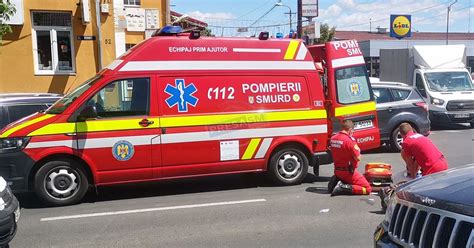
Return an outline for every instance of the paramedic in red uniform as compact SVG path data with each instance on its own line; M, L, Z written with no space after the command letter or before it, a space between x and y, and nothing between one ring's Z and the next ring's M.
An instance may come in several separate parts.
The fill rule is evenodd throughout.
M403 138L401 155L406 164L408 177L415 178L419 169L421 169L422 175L424 176L448 169L447 161L444 156L431 141L430 139L420 134L414 133L413 129L409 123L402 123L399 128L401 136Z
M399 127L400 133L403 139L402 146L401 156L406 163L407 177L412 178L416 178L419 170L422 170L422 176L424 176L448 169L447 161L444 156L428 138L420 134L414 133L412 126L407 123L402 123ZM397 187L407 182L406 181L402 181L379 190L379 195L381 199L381 205L383 210L386 210L388 202L389 202L392 195Z
M335 175L339 180L332 191L331 196L338 195L365 195L371 193L371 187L369 183L356 169L361 158L360 149L352 136L353 130L353 122L349 120L345 120L343 123L343 130L331 138L330 144L335 167L334 170Z

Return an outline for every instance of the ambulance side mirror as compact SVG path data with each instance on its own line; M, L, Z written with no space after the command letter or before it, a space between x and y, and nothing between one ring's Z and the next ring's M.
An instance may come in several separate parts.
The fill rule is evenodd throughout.
M95 106L87 106L82 110L77 118L77 121L85 121L89 119L94 119L98 117L97 111Z

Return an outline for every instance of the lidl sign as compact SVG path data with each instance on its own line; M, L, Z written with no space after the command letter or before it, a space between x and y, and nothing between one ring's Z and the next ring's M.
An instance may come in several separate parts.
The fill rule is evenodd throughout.
M391 15L390 18L390 37L394 37L399 39L407 37L411 37L411 15Z

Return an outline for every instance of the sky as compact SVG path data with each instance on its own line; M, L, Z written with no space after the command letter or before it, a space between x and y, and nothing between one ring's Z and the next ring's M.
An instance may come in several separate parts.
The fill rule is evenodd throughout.
M333 26L338 30L356 30L369 31L371 21L372 32L378 27L389 28L390 14L407 14L412 16L412 32L446 32L447 5L455 1L441 0L340 0L333 1L319 0L319 15L315 20ZM289 32L289 15L285 14L291 9L292 13L297 10L296 4L297 0L281 0L282 4L289 7L280 6L273 8L277 0L171 0L171 10L188 15L208 23L214 34L219 35L244 35L248 33L237 33L237 27L250 27L249 32L267 31L272 32ZM450 32L474 32L474 0L459 0L452 7L450 14ZM293 29L296 29L296 15L292 17ZM267 15L263 14L270 11Z

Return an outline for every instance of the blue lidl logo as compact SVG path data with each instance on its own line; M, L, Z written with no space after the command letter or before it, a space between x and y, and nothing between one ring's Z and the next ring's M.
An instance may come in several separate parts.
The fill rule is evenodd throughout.
M352 96L360 96L361 94L361 85L357 82L355 81L349 84L349 91Z
M124 140L119 140L121 141L116 142L112 148L112 153L115 159L119 160L120 161L126 161L130 159L131 159L134 154L134 149L133 145L129 142Z
M198 90L193 83L186 85L185 80L183 79L175 79L175 86L168 84L165 89L165 92L171 96L166 99L167 106L171 108L177 105L178 107L178 112L188 112L188 105L195 107L198 101L198 98L192 95Z
M406 37L411 37L411 15L391 15L390 18L390 36L393 37L400 39Z

